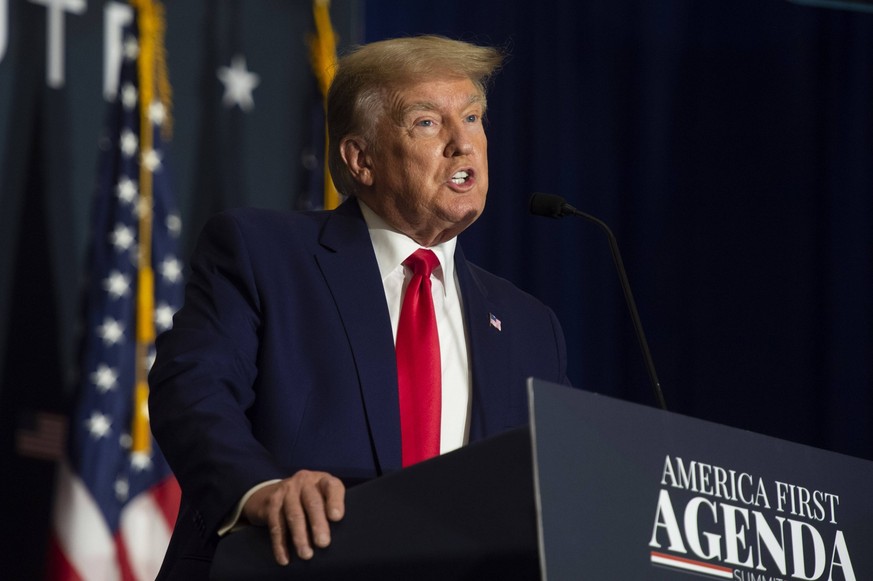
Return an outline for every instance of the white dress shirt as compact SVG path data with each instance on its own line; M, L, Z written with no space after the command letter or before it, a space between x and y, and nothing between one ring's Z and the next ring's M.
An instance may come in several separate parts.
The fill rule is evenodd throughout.
M439 337L442 375L442 391L440 452L445 453L463 446L469 438L470 395L471 389L468 353L461 298L454 265L454 253L457 240L453 239L430 248L439 259L440 265L431 274L432 290ZM393 229L380 217L362 202L358 200L364 218L367 224L383 283L395 341L404 291L412 276L412 271L401 263L421 246L409 237Z

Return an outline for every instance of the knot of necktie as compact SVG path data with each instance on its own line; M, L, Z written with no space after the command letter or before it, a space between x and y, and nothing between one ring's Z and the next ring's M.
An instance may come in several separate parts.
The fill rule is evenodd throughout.
M433 251L426 249L418 249L403 262L403 265L411 269L414 275L421 276L429 278L433 271L439 264L439 260Z

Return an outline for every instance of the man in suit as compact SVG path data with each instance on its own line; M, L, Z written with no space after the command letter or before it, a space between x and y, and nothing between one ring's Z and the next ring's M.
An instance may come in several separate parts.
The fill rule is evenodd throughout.
M268 526L277 562L308 558L330 543L330 522L343 518L345 487L527 422L526 377L567 383L565 346L561 328L551 310L516 287L466 261L456 237L483 211L488 187L487 142L482 122L486 107L485 83L502 61L497 50L438 37L414 37L367 44L342 59L328 98L329 165L338 188L350 198L335 211L287 214L250 209L222 213L207 224L193 257L185 302L171 330L159 338L156 362L150 375L152 428L183 489L183 505L159 579L205 578L219 536L235 526L248 524ZM427 436L435 447L410 461L407 448L420 421L403 414L419 379L408 380L422 365L403 363L406 347L403 299L416 276L406 259L424 248L434 268L427 283L438 335L436 369L421 381L437 380L436 434Z

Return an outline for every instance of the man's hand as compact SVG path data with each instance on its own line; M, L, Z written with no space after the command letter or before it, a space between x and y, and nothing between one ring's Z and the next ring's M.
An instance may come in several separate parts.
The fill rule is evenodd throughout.
M313 544L319 548L326 548L330 542L330 532L329 521L336 522L343 517L345 508L344 501L345 487L339 479L327 473L301 470L291 477L264 487L254 493L244 505L242 515L250 524L268 526L275 558L280 565L287 565L290 561L288 550L288 532L297 555L300 559L310 559L314 553Z

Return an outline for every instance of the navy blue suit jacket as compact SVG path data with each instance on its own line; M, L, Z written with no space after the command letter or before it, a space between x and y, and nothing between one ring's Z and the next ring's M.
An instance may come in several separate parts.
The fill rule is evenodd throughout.
M193 578L205 572L217 541L216 531L246 491L264 480L284 478L303 468L330 472L350 484L402 468L394 343L384 291L368 231L356 201L350 200L334 211L290 214L251 209L235 210L216 216L206 225L192 260L184 306L175 317L173 329L159 337L156 360L151 373L150 411L153 433L182 486L183 505L162 572L163 578ZM530 376L566 384L566 351L562 331L551 309L508 282L466 262L459 243L455 256L469 346L472 379L471 442L527 423L526 378ZM500 330L490 322L492 315L500 321Z

